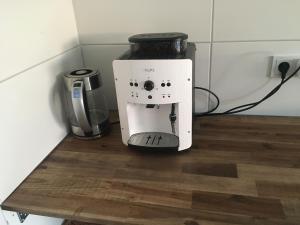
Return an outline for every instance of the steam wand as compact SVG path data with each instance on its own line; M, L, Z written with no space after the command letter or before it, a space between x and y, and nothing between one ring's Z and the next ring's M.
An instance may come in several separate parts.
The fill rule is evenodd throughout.
M172 103L171 108L171 112L169 116L169 117L171 124L172 132L173 134L177 133L175 131L175 122L176 120L175 107L176 104L174 103Z

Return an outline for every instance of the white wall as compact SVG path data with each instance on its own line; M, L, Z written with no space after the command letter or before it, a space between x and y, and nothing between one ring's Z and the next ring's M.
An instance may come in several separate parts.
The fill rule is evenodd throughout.
M221 98L223 103L220 109L223 110L248 102L259 99L270 91L279 82L278 78L270 79L267 75L270 69L271 55L300 54L300 33L298 22L300 19L300 14L296 11L300 6L300 1L296 0L246 0L242 1L238 0L215 0L214 19L212 64L211 83L211 89L216 91ZM280 115L300 116L299 91L300 79L296 77L280 90L280 92L261 105L246 113L251 114Z
M0 2L0 60L1 64L0 81L0 100L1 104L0 117L0 203L4 201L12 192L67 134L67 127L61 100L61 75L68 71L82 66L81 50L79 45L72 1L68 0L50 0L44 1L32 0L24 1L13 0ZM60 224L63 220L31 216L26 224L36 225ZM17 220L13 222L6 218L10 225L18 224Z
M43 1L35 0L23 1L12 0L8 1L1 1L0 6L0 44L1 48L0 55L1 68L0 75L0 80L10 77L20 72L59 54L78 45L77 31L72 4L72 0L53 0Z
M18 217L16 212L6 211L4 210L2 211L4 219L3 220L3 224L1 224L1 218L0 221L0 225L60 225L63 223L63 219L57 218L46 217L34 215L32 214L28 215L23 223L20 223L20 221Z
M0 190L0 197L2 201L6 198L41 161L67 134L65 119L63 115L60 90L61 82L60 75L64 72L76 67L81 64L80 50L77 48L69 51L4 82L0 83L0 100L2 104L0 122L1 126L0 133L1 140L0 145L1 156L0 161L0 175L1 179Z
M4 217L2 213L4 211L0 211L0 225L7 225L7 222Z
M83 46L84 59L87 66L98 67L105 77L106 92L113 100L111 107L116 107L111 64L111 60L121 54L127 47L127 37L133 34L147 32L158 32L179 31L189 33L190 40L197 43L197 57L196 84L210 88L220 96L222 102L220 111L242 104L258 100L279 82L278 78L272 78L267 77L269 70L271 56L275 54L300 54L300 31L299 27L300 15L297 11L300 6L300 0L188 0L184 1L178 0L83 0L73 0L79 33L80 41ZM262 105L246 113L248 114L287 115L300 115L299 93L300 78L294 78L278 94ZM208 103L207 99L197 94L197 111L206 111Z
M151 32L164 32L168 31L179 30L190 34L190 40L197 41L209 42L211 37L210 28L211 30L211 8L212 4L211 0L190 0L186 1L174 0L110 0L73 0L76 13L80 39L81 44L112 44L127 43L128 36L136 33Z

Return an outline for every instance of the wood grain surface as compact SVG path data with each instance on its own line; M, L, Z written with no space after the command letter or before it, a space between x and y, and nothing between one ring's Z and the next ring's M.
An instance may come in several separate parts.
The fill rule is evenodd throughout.
M75 225L94 223L112 225L120 224L133 225L272 225L300 225L300 118L284 117L224 116L199 119L194 122L193 145L189 151L176 153L143 152L129 149L121 143L119 124L114 125L110 135L97 140L86 141L68 137L52 152L3 204L3 209L57 217L80 221L67 222Z

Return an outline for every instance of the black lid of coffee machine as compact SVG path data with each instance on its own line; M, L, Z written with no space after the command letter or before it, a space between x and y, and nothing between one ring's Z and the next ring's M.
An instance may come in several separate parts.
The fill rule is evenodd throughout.
M172 32L174 33L153 33L139 34L129 37L129 41L131 44L131 50L130 54L132 59L169 59L180 58L184 56L187 47L187 43L188 35L183 33Z

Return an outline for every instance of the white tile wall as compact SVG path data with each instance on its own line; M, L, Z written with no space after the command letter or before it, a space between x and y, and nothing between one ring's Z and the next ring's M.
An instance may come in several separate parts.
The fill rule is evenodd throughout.
M102 75L104 84L104 88L110 109L116 109L117 105L116 98L114 82L113 78L112 61L129 49L129 45L83 45L83 58L84 56L86 66L99 69ZM196 59L198 63L196 66L196 85L204 87L209 88L209 70L210 44L202 43L196 44L197 50ZM197 91L195 97L197 101L196 110L199 112L207 111L207 101L208 101L206 93L200 92L202 91Z
M279 80L266 77L266 70L270 67L269 55L276 54L294 53L300 56L300 31L299 27L300 15L298 11L300 4L300 0L204 0L190 0L186 1L174 0L154 1L142 0L73 0L81 44L88 45L84 47L84 57L87 65L102 65L105 78L108 83L107 93L115 100L111 68L111 60L122 51L122 47L118 46L114 47L106 44L122 44L127 43L127 38L132 34L146 32L166 32L174 30L185 32L190 35L190 41L205 42L198 46L198 51L196 83L205 87L210 85L212 91L216 91L222 100L220 110L255 101L269 91ZM281 115L298 115L298 93L294 93L298 82L298 78L293 78L279 93L267 102L247 113L254 114ZM207 98L196 95L196 107L199 112L207 108ZM211 44L212 48L211 55L209 49Z
M214 19L214 41L238 41L261 40L300 40L300 35L299 23L300 19L299 15L300 1L298 0L215 0Z
M190 41L205 42L210 42L212 0L186 0L184 1L178 0L105 0L73 0L74 3L81 44L97 44L128 43L128 36L138 33L151 32L181 31L190 34Z
M1 111L0 122L1 126L0 133L0 177L1 181L0 190L0 198L1 202L7 197L53 149L67 134L66 123L61 101L61 74L66 71L82 66L80 49L77 48L44 63L4 82L0 83L0 93Z
M25 1L12 0L8 1L0 1L0 60L1 64L0 81L24 70L28 68L63 52L78 45L77 31L72 3L72 0L53 0L49 1L29 0Z
M290 42L255 42L215 43L213 49L213 53L211 81L211 89L215 91L220 98L222 103L220 111L244 104L259 100L275 87L280 82L280 78L270 79L269 77L271 58L272 55L280 54L295 54L300 53L300 41ZM246 114L271 115L279 115L300 116L300 103L299 105L300 94L299 90L300 84L300 77L295 77L292 81L288 82L278 93L261 105L254 109L246 112Z
M206 43L199 43L195 45L197 49L195 59L196 62L195 67L196 65L195 72L195 86L203 87L209 89L210 84L210 80L209 76L210 72L210 51L211 45ZM200 90L195 90L195 111L199 113L208 111L208 95L207 93Z
M67 126L61 102L61 74L69 70L82 66L82 60L74 14L72 0L56 0L42 1L34 0L22 1L13 0L9 1L0 1L0 60L1 64L0 81L0 100L1 104L0 117L0 205L13 191L67 134ZM34 225L59 225L63 220L57 219L30 216L28 223ZM17 220L13 221L6 218L9 224L20 224Z
M105 93L109 109L117 109L117 104L116 100L115 87L113 77L112 61L125 52L129 47L128 45L88 45L86 46L82 46L83 56L86 66L99 70L101 74L103 80L104 86L103 84L103 89Z

